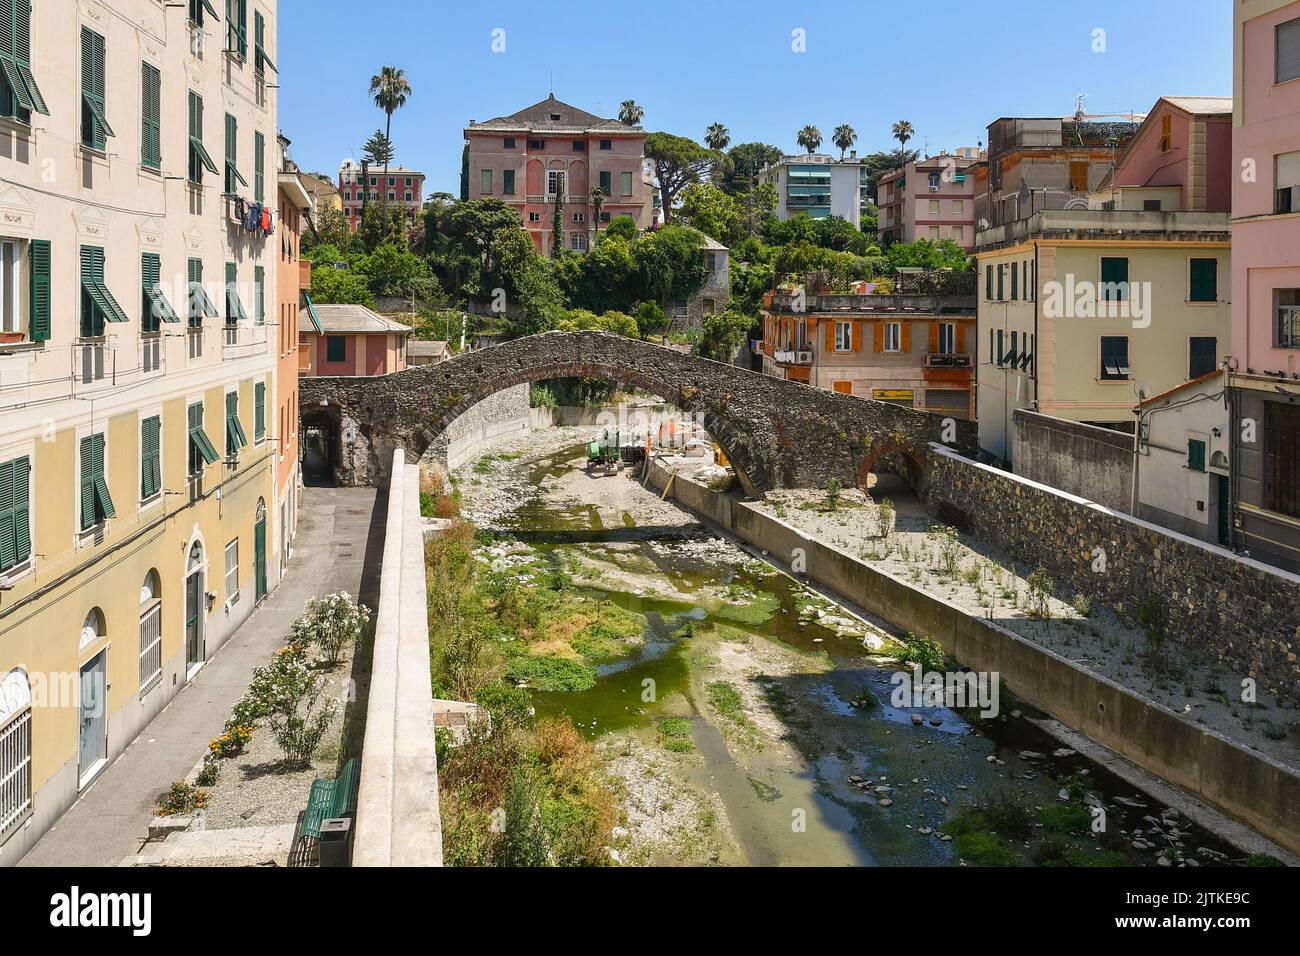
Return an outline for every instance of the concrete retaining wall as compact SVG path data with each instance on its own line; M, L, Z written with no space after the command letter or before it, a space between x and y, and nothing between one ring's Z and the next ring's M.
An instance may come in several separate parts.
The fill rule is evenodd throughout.
M1079 496L1109 507L1127 511L1132 503L1133 437L1113 430L1019 409L1013 413L1013 445L1012 460L1015 473L1029 479Z
M432 695L422 521L419 509L419 468L405 463L405 453L399 448L393 456L378 609L376 618L371 681L363 746L353 861L353 866L441 866L442 852Z
M1272 759L1253 752L1100 675L1096 675L986 619L979 618L880 569L821 542L739 500L713 491L678 475L671 491L677 501L782 561L789 561L798 548L804 551L808 576L903 630L937 639L964 665L975 670L999 673L1012 693L1142 767L1193 794L1291 850L1300 853L1300 775ZM671 474L659 462L652 462L650 481L662 490Z

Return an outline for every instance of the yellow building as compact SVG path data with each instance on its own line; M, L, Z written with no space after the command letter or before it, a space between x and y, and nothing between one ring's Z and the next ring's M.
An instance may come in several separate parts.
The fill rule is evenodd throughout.
M0 349L0 864L13 864L207 661L277 582L274 432L277 222L252 215L259 205L276 208L275 0L196 0L174 5L148 0L45 0L24 17L0 70L0 244L4 307ZM0 21L9 22L13 0L0 0Z

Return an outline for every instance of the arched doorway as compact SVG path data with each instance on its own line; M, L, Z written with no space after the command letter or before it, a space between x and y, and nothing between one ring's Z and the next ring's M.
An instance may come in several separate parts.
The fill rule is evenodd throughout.
M264 499L259 499L256 511L256 520L254 530L254 565L255 587L255 603L259 602L265 598L268 592L267 577L267 535L266 508Z
M140 694L144 693L160 680L162 673L162 592L160 578L155 568L147 574L141 586L140 599L139 659L139 682Z
M341 462L341 416L337 408L330 406L306 406L301 409L301 474L305 486L333 486L336 482L336 474Z
M870 447L858 468L857 477L858 486L877 503L887 499L891 501L900 524L908 519L925 520L927 513L924 502L928 496L929 476L924 452L911 442L889 439Z
M202 544L196 541L192 545L187 560L185 582L185 636L187 679L204 660L204 616L203 609L205 593L205 566Z
M79 728L79 786L85 786L97 773L107 761L107 711L106 650L101 649L82 665L80 671ZM92 607L84 620L79 643L83 649L102 643L107 636L106 622L102 610Z
M31 771L32 749L32 702L30 684L26 671L15 667L0 682L0 840L2 840L30 815L32 804Z

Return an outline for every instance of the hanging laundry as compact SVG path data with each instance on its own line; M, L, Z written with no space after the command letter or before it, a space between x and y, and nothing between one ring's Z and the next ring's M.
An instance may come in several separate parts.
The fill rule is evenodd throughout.
M263 207L261 210L261 229L264 234L269 234L271 224L270 219L271 213L269 207Z

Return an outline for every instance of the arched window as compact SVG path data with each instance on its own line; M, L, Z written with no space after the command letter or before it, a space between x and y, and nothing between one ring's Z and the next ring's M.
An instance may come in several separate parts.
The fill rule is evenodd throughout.
M187 574L200 569L203 563L202 548L201 544L196 541L191 548L187 564Z
M31 696L28 678L23 669L13 669L0 682L0 841L31 813Z
M80 648L83 649L94 644L106 636L106 628L103 613L99 608L92 608L84 620L80 638Z
M141 696L157 684L162 674L162 608L160 579L157 570L151 570L146 576L141 586L140 597L139 668L139 687Z

